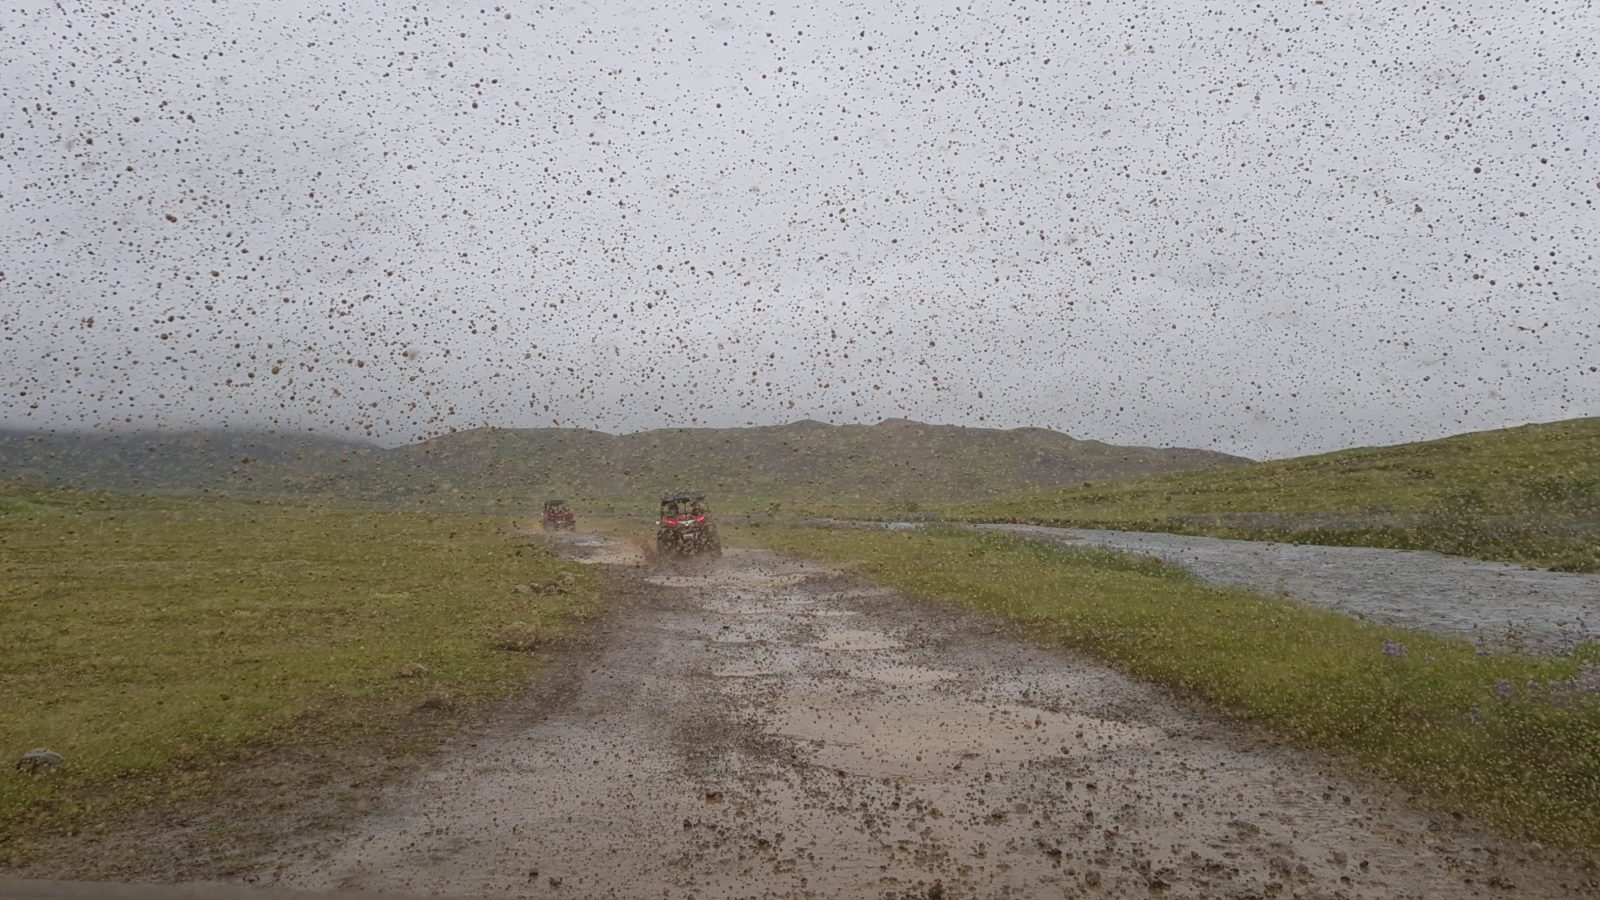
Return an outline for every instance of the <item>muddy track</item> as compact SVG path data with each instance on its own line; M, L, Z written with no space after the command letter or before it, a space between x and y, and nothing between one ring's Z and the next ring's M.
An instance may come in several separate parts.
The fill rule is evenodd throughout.
M992 622L920 605L823 568L749 550L684 569L649 569L620 542L580 535L561 539L568 551L623 574L631 593L593 652L563 662L571 688L550 703L510 707L451 742L434 769L392 787L377 810L340 831L283 850L258 880L290 887L503 896L909 896L926 897L1065 896L1274 897L1573 896L1593 889L1592 874L1351 779L1308 756L1081 658L1032 645Z

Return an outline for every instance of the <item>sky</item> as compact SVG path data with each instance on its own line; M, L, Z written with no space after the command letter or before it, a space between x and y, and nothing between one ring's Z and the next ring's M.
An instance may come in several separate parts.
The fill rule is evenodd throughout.
M0 426L27 428L271 427L400 443L479 425L638 428L897 418L992 427L1040 426L1116 443L1192 446L1267 458L1600 413L1600 7L1592 2L821 2L815 3L99 2L8 0L0 27Z

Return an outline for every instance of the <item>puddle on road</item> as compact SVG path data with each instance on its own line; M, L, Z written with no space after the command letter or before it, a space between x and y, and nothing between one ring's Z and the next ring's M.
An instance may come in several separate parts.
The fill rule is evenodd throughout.
M982 766L1097 755L1130 747L1150 747L1163 738L1160 728L1104 719L1088 715L1046 712L1025 707L981 706L943 696L892 693L866 698L825 698L813 693L779 703L767 727L767 732L810 743L817 763L857 775L922 780L942 779L959 766Z
M730 665L718 667L711 672L714 677L723 678L754 678L793 674L794 670L769 666L747 665Z
M663 586L705 590L712 589L724 590L741 587L760 587L764 589L791 587L804 581L808 576L800 574L756 578L752 577L738 577L739 573L709 567L705 572L691 573L655 574L645 578L651 583Z
M646 555L642 547L629 541L608 538L594 534L570 534L552 536L557 545L572 549L572 557L575 561L588 565L639 566L646 564Z
M874 651L900 649L904 648L904 643L883 632L858 629L830 629L824 637L806 645L815 649L849 651Z
M816 616L819 611L809 599L788 593L745 591L728 591L717 595L698 598L703 608L718 615L748 617L765 617L784 616L791 618L806 618Z
M929 684L956 678L956 673L949 671L911 665L890 665L886 666L853 669L848 672L849 677L899 686L912 686Z
M707 640L719 644L746 644L750 643L771 644L777 642L778 634L776 630L760 623L742 623L736 626L727 626L707 635Z
M657 571L645 580L664 586L724 592L757 593L771 596L800 584L823 570L809 564L776 558L762 551L730 549L720 558L692 558L680 560L667 559L658 561Z
M782 592L729 591L717 596L700 597L702 608L719 615L766 618L782 616L791 620L848 618L861 615L860 611L818 606L813 598L792 591Z

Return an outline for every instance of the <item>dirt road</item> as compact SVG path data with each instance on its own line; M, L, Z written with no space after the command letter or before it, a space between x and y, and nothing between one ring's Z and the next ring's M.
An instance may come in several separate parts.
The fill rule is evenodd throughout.
M565 539L569 551L625 574L630 593L596 648L564 662L565 697L547 704L514 704L454 742L435 769L394 787L378 810L345 831L284 851L264 880L286 886L544 897L906 896L927 897L1065 896L1272 897L1572 896L1591 875L1358 783L1301 754L1083 659L1030 645L992 623L922 606L822 568L747 550L697 568L650 570L622 543L579 534Z
M1552 572L1428 552L1355 547L1300 545L1167 534L1017 525L988 525L977 527L1151 555L1182 566L1213 583L1238 585L1269 593L1284 593L1298 600L1388 624L1463 638L1491 648L1565 652L1580 640L1600 641L1600 575Z

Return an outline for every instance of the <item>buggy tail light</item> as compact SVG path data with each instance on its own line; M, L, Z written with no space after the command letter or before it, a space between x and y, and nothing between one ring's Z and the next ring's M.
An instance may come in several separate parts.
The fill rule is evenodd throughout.
M666 524L670 526L676 526L678 523L676 518L670 517L666 519Z
M694 520L698 523L702 523L706 520L704 515L697 515Z

